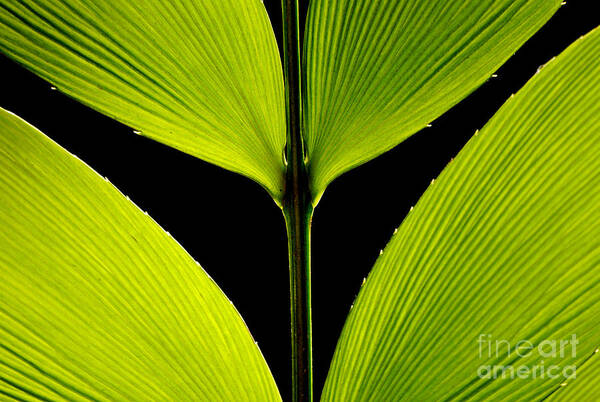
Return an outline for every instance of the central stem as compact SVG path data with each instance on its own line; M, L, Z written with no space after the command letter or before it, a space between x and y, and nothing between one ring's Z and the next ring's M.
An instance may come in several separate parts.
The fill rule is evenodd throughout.
M292 397L294 402L312 402L312 335L311 312L311 283L310 260L310 228L312 216L312 208L300 202L296 206L284 207L284 214L287 228L290 278L291 328L292 374Z
M292 397L294 402L312 402L312 332L311 307L310 235L311 222L313 209L310 195L308 177L304 157L302 134L300 58L298 0L282 0L283 26L284 73L286 97L287 134L286 157L287 162L286 177L286 186L282 205L287 228L290 280L292 375Z

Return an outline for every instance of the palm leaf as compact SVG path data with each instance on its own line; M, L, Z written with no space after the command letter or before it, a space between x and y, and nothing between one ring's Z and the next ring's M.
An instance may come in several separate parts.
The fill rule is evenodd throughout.
M285 141L285 121L282 74L279 55L272 29L263 5L259 0L193 1L186 0L170 1L166 0L135 2L123 0L100 1L80 0L1 0L0 5L0 50L48 81L59 90L95 109L132 127L136 132L233 171L241 173L257 181L268 190L278 203L281 196L283 179L282 151Z
M431 122L483 83L531 36L548 20L560 5L560 0L413 1L315 0L310 4L305 45L306 80L305 119L306 145L314 202L318 201L328 183L344 172L371 159L393 147Z
M339 341L324 390L324 400L444 400L451 399L536 400L545 397L570 380L562 376L539 378L539 366L582 366L600 345L600 80L600 28L576 42L534 76L516 96L512 97L446 168L406 218L379 259L356 300ZM506 377L487 378L486 366L538 367L538 377ZM578 343L574 356L569 343L565 353L551 355L551 342L571 340L574 334ZM535 349L540 347L546 352L517 353L516 346L527 347L528 340Z
M237 311L212 280L180 246L150 218L86 165L19 118L1 109L0 114L0 283L0 398L55 400L280 400L274 381L264 360Z

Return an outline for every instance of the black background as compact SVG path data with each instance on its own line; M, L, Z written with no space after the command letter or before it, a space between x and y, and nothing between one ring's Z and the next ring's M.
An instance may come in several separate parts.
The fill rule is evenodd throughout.
M19 115L89 164L153 217L178 240L215 280L241 313L264 354L284 397L288 399L290 387L287 248L283 219L280 211L261 187L247 179L132 133L131 129L93 111L62 94L50 89L50 85L0 55L0 69L4 87L0 94L0 106ZM557 55L573 41L600 24L600 17L592 0L571 0L497 72L498 77L489 80L466 99L425 129L388 153L346 174L330 185L315 212L313 223L313 300L315 393L319 395L345 317L361 283L394 230L431 181L458 152L475 130L481 128L509 96L517 91L536 71L538 67ZM279 0L265 0L278 40L281 36Z

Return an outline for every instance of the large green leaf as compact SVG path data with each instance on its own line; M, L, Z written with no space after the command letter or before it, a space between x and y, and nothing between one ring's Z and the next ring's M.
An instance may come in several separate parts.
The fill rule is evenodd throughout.
M0 398L58 400L227 400L280 400L274 381L264 360L237 311L212 280L175 240L110 184L51 140L15 116L0 109Z
M338 344L324 391L324 400L391 400L502 399L539 400L560 386L572 370L561 371L559 378L540 378L540 367L536 379L524 374L511 380L509 368L504 378L486 378L486 365L525 367L582 365L600 345L600 79L600 29L594 30L541 70L516 96L512 97L446 168L410 212L379 259L356 300ZM572 344L565 344L565 353L552 356L552 341L570 340L574 333L578 342L573 357ZM543 350L526 353L529 345ZM496 358L496 340L500 349Z
M263 5L259 0L159 0L145 1L111 0L0 0L0 50L48 81L59 90L104 113L130 126L141 134L256 180L279 202L283 179L282 151L285 143L285 115L281 66L275 38Z
M309 9L305 47L306 76L305 117L305 133L313 197L318 200L328 183L344 172L371 159L393 147L438 117L488 79L559 7L561 0L486 0L462 1L399 0L374 1L370 0L313 0Z

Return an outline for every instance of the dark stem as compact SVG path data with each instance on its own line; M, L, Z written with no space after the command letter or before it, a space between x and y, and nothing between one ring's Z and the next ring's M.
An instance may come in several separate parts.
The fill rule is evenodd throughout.
M286 96L287 136L286 157L287 161L286 178L286 186L282 205L287 228L290 280L292 375L292 398L294 402L312 401L312 333L311 310L310 236L311 220L313 211L308 183L308 177L303 154L301 103L301 87L298 0L282 0L283 27L284 72Z
M302 208L300 202L297 207L289 208L284 207L287 230L290 278L291 333L292 371L292 401L297 402L312 402L312 335L311 312L311 284L310 261L310 230L312 211L310 207Z

